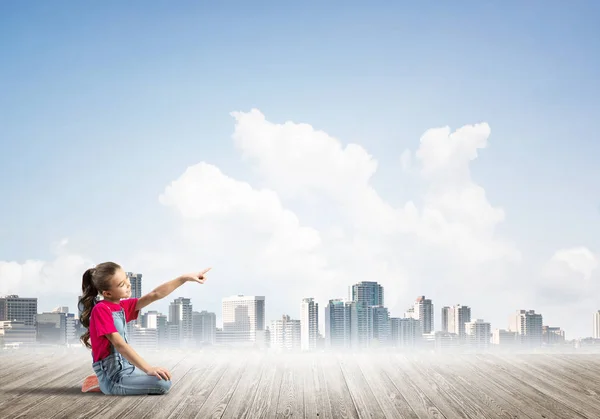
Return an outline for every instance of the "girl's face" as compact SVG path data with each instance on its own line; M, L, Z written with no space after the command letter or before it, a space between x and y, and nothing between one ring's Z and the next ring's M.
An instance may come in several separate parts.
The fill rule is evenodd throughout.
M121 268L115 274L111 280L111 286L109 290L103 292L104 297L110 300L117 301L127 298L131 297L131 286L130 281L125 272Z

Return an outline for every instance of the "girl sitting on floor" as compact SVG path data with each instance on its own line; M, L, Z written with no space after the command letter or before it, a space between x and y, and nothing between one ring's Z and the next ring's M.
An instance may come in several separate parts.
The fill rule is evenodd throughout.
M92 351L93 362L92 366L96 375L87 378L81 391L100 391L105 394L124 395L166 394L171 386L171 373L164 368L149 365L129 344L126 328L127 323L138 318L139 311L153 302L165 297L186 282L196 282L203 284L209 268L197 273L186 274L163 284L140 298L131 298L131 285L126 273L118 264L111 262L104 262L86 271L83 275L82 287L83 295L79 302L82 311L79 322L88 330L80 337L83 344ZM97 301L98 294L104 296L103 300ZM97 377L97 386L92 382Z

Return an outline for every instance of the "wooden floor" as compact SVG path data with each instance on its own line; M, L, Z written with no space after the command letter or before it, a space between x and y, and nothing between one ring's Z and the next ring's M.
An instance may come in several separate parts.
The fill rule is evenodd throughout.
M0 354L0 418L277 418L281 417L312 418L539 418L557 419L578 418L600 419L600 355L581 354L565 355L468 355L446 356L432 355L406 356L401 354L355 355L308 354L280 355L251 353L247 354L186 353L180 352L145 354L149 362L170 369L173 375L173 387L166 396L106 396L100 393L81 394L80 387L84 377L92 372L90 354L78 350L72 353L58 351L33 353L17 352Z

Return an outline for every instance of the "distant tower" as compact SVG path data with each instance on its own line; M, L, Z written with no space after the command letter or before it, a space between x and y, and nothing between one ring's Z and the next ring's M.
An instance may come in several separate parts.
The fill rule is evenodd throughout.
M131 298L138 298L138 299L142 297L142 275L141 273L137 273L127 272L126 274L128 279L130 280L131 286Z
M325 330L326 348L346 349L350 348L351 340L351 304L353 303L343 301L342 299L331 299L325 309Z
M431 299L426 299L425 296L419 296L416 300L414 306L414 317L421 322L422 328L422 332L425 334L429 334L434 330L434 326L433 305Z
M451 309L451 307L447 306L443 307L442 306L441 317L442 327L441 331L445 333L449 333L449 320Z
M600 339L600 310L594 313L593 324L593 335L592 335L594 339Z
M177 330L180 341L186 344L190 343L193 333L193 321L191 300L188 298L179 297L170 304L169 311L169 321L170 325L177 326Z
M315 302L313 298L303 298L301 306L301 350L306 351L316 350L317 341L319 334L318 326L319 322L318 311L318 303Z
M256 341L256 332L265 330L265 296L253 296L235 295L222 299L222 315L223 327L222 331L223 341L228 344L236 344L252 342Z
M350 291L349 300L351 301L363 303L366 307L373 306L384 306L384 288L376 282L370 281L362 281L351 286Z

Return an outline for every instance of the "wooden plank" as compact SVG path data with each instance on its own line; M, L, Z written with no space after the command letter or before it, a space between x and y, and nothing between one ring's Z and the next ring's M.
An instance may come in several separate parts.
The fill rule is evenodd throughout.
M600 394L600 383L597 378L595 380L591 380L582 374L578 373L572 369L563 367L559 367L555 358L543 356L536 359L532 359L528 357L524 358L524 362L528 362L532 369L536 371L541 376L545 377L549 376L554 377L562 383L567 388L584 396L588 399L595 402L600 402L599 398Z
M329 398L332 412L334 418L360 418L355 406L347 384L342 373L339 361L339 356L332 355L319 359L319 368L323 370L325 381L325 386L328 398Z
M534 419L525 412L531 410L528 405L520 404L518 400L508 397L506 393L499 388L491 384L487 376L483 376L472 370L469 366L463 359L465 357L461 357L446 361L440 369L440 373L447 370L454 372L455 385L465 393L470 394L472 398L479 401L492 412L496 413L497 417Z
M270 364L269 368L265 371L254 395L253 402L248 414L242 417L251 419L258 418L271 418L275 416L280 393L280 388L284 369L281 357L276 357L270 356L264 360Z
M589 417L600 416L600 410L597 403L590 403L586 400L568 391L556 380L556 376L551 376L542 380L538 375L531 372L531 363L527 363L525 369L519 361L520 357L512 357L508 360L504 357L497 357L492 358L496 365L505 368L510 375L527 384L533 386L544 394L585 417Z
M357 358L357 365L378 401L386 417L405 419L411 419L428 418L427 412L423 409L420 415L412 409L408 401L384 372L380 363L375 361L371 355L362 355Z
M304 368L301 373L304 390L304 409L306 418L332 419L333 415L329 401L326 395L325 380L323 372L318 363L318 358L322 358L322 354L305 353L304 356Z
M193 367L189 373L187 379L182 384L186 389L176 397L169 397L174 403L168 406L159 403L153 417L185 418L184 412L193 409L199 410L207 399L225 372L230 367L227 361L224 357L218 356L213 358L215 362L206 371L201 364Z
M226 419L247 417L249 413L259 385L269 367L269 364L266 359L266 355L254 354L247 359L246 369L236 387L234 392L222 415L221 419Z
M563 419L566 418L585 418L577 413L541 392L536 388L515 378L504 369L494 363L491 355L479 356L476 355L472 358L463 358L490 379L496 383L513 398L519 398L523 400L525 405L529 405L530 410L526 410L528 415L539 417L539 412L549 418Z
M304 366L304 358L294 354L280 355L284 359L280 394L278 400L276 415L277 418L304 418L304 390L302 378L300 372Z
M449 405L454 406L455 410L460 410L466 417L480 419L485 419L499 417L500 410L492 411L479 400L475 399L470 392L461 391L462 389L456 385L456 377L454 373L447 368L442 374L440 364L446 356L438 356L427 359L417 359L411 364L430 385L437 387Z
M86 369L79 364L74 365L65 360L50 364L43 374L36 379L36 372L32 371L34 377L18 387L2 391L16 395L11 399L6 401L0 406L3 416L16 416L27 413L45 400L50 401L59 399L66 394L72 394L77 393L77 384L80 383L80 377Z
M374 392L362 372L357 362L357 355L348 355L340 357L340 367L359 417L364 418L369 418L374 417L378 418L391 417L386 415L380 405Z
M190 418L194 417L199 418L220 418L227 406L241 378L245 371L247 357L235 357L226 359L227 368L206 399L199 408L193 404L187 404L181 414L181 417Z

